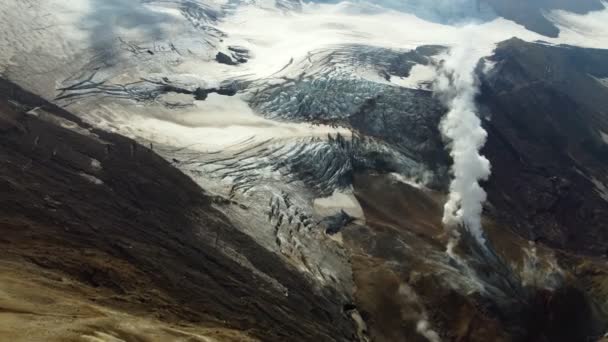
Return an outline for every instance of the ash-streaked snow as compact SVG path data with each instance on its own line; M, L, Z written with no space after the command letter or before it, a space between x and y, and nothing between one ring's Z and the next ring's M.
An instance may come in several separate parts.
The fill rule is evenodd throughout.
M160 108L151 115L149 108L140 106L131 107L115 106L104 106L105 111L115 114L114 118L96 123L102 128L163 145L177 147L183 147L200 152L227 152L241 147L239 143L246 141L250 145L274 139L281 140L308 137L325 137L329 134L350 134L349 130L318 125L277 122L256 115L240 96L228 97L211 93L205 101L194 101L193 107L182 109L178 115L171 115L171 111Z

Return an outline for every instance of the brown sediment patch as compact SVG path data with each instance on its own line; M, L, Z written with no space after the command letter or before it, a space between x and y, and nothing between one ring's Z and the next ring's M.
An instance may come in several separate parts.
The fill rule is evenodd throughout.
M441 195L430 190L420 189L396 180L386 175L357 174L354 178L355 195L364 208L366 220L369 220L371 225L377 224L394 227L398 229L406 229L411 232L432 238L443 234L443 227L441 221L443 206Z
M0 261L0 334L2 340L19 342L40 341L56 342L71 341L131 341L135 342L170 341L256 341L245 333L223 327L204 326L189 324L176 325L159 320L152 316L140 316L99 304L95 299L107 295L109 291L84 285L77 281L71 281L61 275L24 262L12 262Z
M427 260L427 255L441 253L445 250L445 237L441 221L443 196L429 190L421 189L396 181L387 175L356 175L354 185L357 198L361 204L366 218L366 226L356 226L344 230L345 240L356 253L352 258L357 304L369 328L371 337L376 341L428 341L417 330L417 325L422 319L430 321L430 328L439 332L446 340L473 341L506 341L498 323L485 316L476 306L473 301L445 287L436 277L440 277L438 266ZM402 287L410 289L403 293Z
M399 275L385 265L385 261L371 258L366 256L353 256L353 268L354 280L357 285L356 298L359 311L370 328L370 336L373 341L378 342L403 341L427 341L416 332L416 325L424 309L419 304L405 301L399 291L402 281Z

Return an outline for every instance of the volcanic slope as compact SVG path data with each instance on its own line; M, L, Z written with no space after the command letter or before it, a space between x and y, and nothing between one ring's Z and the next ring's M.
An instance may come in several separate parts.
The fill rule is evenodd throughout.
M355 333L354 322L343 311L343 304L350 300L330 289L315 285L235 228L213 205L214 201L225 201L208 195L186 176L147 148L120 136L93 129L72 115L6 81L1 81L0 150L2 154L0 211L2 286L0 335L22 341L43 340L47 341L84 340L86 336L132 340L167 340L238 340L256 339L282 341L288 336L292 340L352 340ZM20 330L11 328L12 323L20 325Z

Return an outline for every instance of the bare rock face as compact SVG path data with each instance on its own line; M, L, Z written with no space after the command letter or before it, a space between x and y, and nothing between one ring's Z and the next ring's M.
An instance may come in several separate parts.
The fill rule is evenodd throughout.
M493 176L489 183L490 200L496 213L512 225L514 229L527 238L581 253L604 255L608 236L604 232L608 219L608 204L605 185L608 181L605 171L608 166L608 143L602 138L608 128L608 88L600 81L608 76L608 70L603 62L608 55L605 51L552 47L512 40L504 43L498 48L493 59L497 64L489 76L485 78L481 100L487 104L490 115L488 120L489 140L486 150L493 164Z

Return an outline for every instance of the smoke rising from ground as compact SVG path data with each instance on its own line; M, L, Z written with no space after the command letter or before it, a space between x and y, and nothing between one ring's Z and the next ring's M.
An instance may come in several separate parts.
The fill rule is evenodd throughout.
M462 225L473 235L480 244L485 245L481 222L482 207L487 195L478 182L488 179L491 173L489 160L479 153L486 141L487 133L483 128L480 119L477 114L475 99L478 89L475 71L477 65L484 52L476 48L472 39L468 39L450 49L439 68L439 74L434 86L435 91L439 94L449 110L439 126L444 138L448 141L450 154L453 159L452 173L454 177L450 185L449 200L445 203L443 221L444 225L455 232L454 228ZM475 35L472 29L469 38Z
M415 311L417 316L416 329L417 333L426 338L430 342L441 342L441 339L438 333L432 328L428 318L428 314L424 306L419 297L414 290L414 289L405 283L401 283L399 287L398 293L402 302L408 304L407 307ZM412 318L412 312L402 310L402 319L406 321Z

